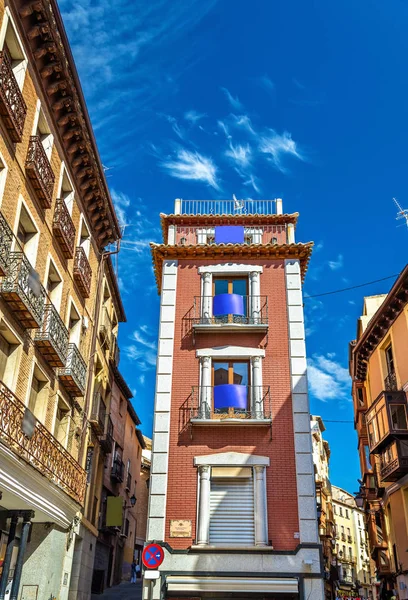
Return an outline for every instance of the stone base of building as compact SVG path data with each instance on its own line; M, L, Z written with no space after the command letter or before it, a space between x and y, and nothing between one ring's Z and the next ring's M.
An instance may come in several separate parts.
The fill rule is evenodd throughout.
M69 589L68 600L90 600L93 577L93 571L97 538L82 522L79 526L78 534L75 540L74 553L72 568L71 579Z

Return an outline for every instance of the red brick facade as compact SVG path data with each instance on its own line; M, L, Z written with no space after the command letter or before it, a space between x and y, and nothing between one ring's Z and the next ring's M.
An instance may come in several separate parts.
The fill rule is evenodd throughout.
M275 550L293 550L299 542L294 533L299 532L291 388L290 381L288 327L284 264L283 260L256 261L233 259L226 257L225 262L236 262L263 266L263 272L260 276L261 295L268 295L269 319L269 329L267 333L257 332L196 333L194 340L188 320L194 297L201 294L201 285L198 267L211 264L219 264L221 261L202 261L180 260L178 268L171 416L166 525L166 540L173 548L182 549L188 548L194 541L196 533L197 491L197 471L192 462L195 456L231 451L255 454L270 457L270 467L266 469L267 483L268 523L269 538ZM185 408L193 385L199 385L199 361L196 357L196 349L225 345L265 348L265 356L262 366L263 385L271 388L273 425L271 441L271 429L266 426L259 427L222 425L198 427L185 426ZM171 538L169 529L170 519L188 519L193 521L192 538Z

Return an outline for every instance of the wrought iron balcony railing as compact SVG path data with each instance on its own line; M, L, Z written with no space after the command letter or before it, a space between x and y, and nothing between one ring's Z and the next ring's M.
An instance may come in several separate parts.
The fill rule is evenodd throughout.
M398 391L396 374L395 371L391 371L386 377L384 380L384 389L387 391Z
M69 453L42 424L37 421L32 436L28 438L23 432L22 427L26 406L0 381L0 440L11 449L14 453L64 491L82 506L84 500L86 481L86 473Z
M59 378L63 383L64 386L71 395L77 397L84 396L85 392L87 366L75 343L70 343L68 346L67 359L64 367L59 370Z
M193 386L190 398L190 421L199 423L201 421L217 420L220 421L233 419L239 421L251 420L256 421L266 421L269 423L272 417L270 386L249 386L229 384L216 386Z
M212 215L216 214L227 215L248 214L269 215L276 214L276 199L271 200L180 200L180 214L191 215Z
M35 343L41 353L45 358L50 366L55 367L62 367L66 364L69 338L69 333L53 304L45 305L43 322L40 328L35 335Z
M26 161L26 170L39 199L43 207L47 209L51 207L55 176L42 143L39 135L29 137L30 138Z
M65 203L64 199L57 199L55 209L53 220L53 231L60 245L62 252L66 258L73 258L74 255L76 230L73 222Z
M93 398L92 409L90 417L90 422L92 427L97 435L101 435L104 433L106 416L106 407L104 401L100 392L95 392Z
M27 112L27 107L13 72L11 58L8 50L5 45L0 53L0 113L4 119L5 125L13 142L21 142L22 138L25 120Z
M111 474L111 479L119 483L123 482L124 476L124 464L122 460L118 457L115 457L112 465Z
M90 294L91 283L92 275L92 271L87 257L83 248L78 246L75 253L74 268L73 275L83 297L88 298Z
M11 249L13 237L13 233L6 220L0 211L0 276L6 275L8 269L9 263L9 256Z
M391 482L396 481L408 473L408 440L394 440L390 445L385 448L381 454L381 460L380 477L383 482Z
M111 418L108 414L106 417L106 422L105 431L103 435L99 439L100 444L103 451L108 454L112 452L113 446L113 423Z
M240 326L248 325L253 326L268 326L268 300L267 296L259 296L247 295L243 296L236 294L222 294L215 296L194 296L193 325L203 326L205 329L214 327L217 328L228 327L240 330Z
M45 290L38 280L36 273L30 264L23 252L10 252L8 258L8 266L6 275L2 280L0 289L0 293L11 309L22 326L27 329L40 327L43 320L44 309L46 294Z
M100 334L101 338L101 343L108 348L110 348L112 343L112 324L107 308L103 306L101 317L99 329Z
M267 225L243 226L243 244L247 245L256 244L287 244L287 224L277 224L275 225ZM174 241L176 246L203 245L217 245L217 240L216 231L214 226L192 225L174 225L175 236Z

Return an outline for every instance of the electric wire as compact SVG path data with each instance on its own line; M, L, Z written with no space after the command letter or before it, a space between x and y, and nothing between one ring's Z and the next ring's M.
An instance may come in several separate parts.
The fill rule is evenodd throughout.
M394 274L389 276L379 279L364 283L340 289L322 293L310 295L305 295L303 299L316 298L314 297L325 296L335 294L354 289L359 288L376 283L384 281L389 279L398 277L399 274Z

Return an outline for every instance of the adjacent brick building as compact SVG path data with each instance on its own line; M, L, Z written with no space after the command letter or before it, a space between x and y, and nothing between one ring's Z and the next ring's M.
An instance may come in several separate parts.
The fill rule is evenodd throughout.
M151 244L161 303L148 531L147 539L163 542L166 556L161 571L161 584L153 587L153 598L177 596L212 597L213 592L243 593L247 599L262 592L266 599L280 593L292 597L323 598L321 553L317 529L316 504L310 430L301 286L313 245L295 243L294 234L297 215L282 215L282 201L176 201L175 215L162 215L163 244Z

